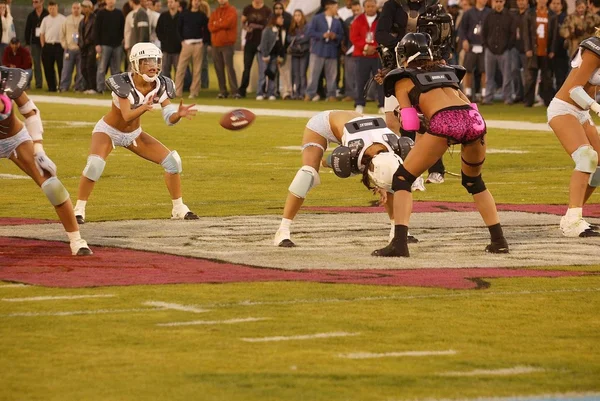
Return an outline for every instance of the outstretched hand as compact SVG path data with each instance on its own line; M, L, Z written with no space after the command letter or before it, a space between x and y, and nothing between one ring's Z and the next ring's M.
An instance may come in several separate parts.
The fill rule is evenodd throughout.
M374 195L378 195L380 196L379 203L380 206L384 206L387 202L387 198L388 194L387 190L384 189L379 187L375 187L374 189L373 187L373 193Z
M181 100L179 106L178 110L178 114L180 118L185 118L190 120L196 115L197 111L197 110L193 108L196 104L189 105L191 106L186 106L183 104L183 100Z

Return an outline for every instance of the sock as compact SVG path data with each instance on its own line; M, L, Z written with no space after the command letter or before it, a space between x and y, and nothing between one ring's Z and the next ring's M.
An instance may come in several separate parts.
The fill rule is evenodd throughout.
M74 209L79 210L85 210L85 209L87 202L88 201L78 200L77 201Z
M406 225L401 225L397 224L396 226L395 224L394 235L394 240L400 240L404 242L407 242L408 228Z
M71 243L72 242L82 239L81 238L80 231L77 231L73 232L67 232L67 235Z
M465 88L465 94L468 98L469 97L472 95L472 90L469 86L468 88Z
M582 208L580 207L578 208L568 208L568 209L565 215L569 220L578 220L582 218Z
M486 88L482 88L481 91L482 98L483 97L487 96L486 95Z
M488 227L490 234L492 243L493 242L497 242L503 239L504 237L502 227L500 223L496 224Z
M175 208L179 206L183 206L183 202L181 196L180 198L172 200L173 206Z
M282 219L280 225L279 230L288 231L289 233L291 225L292 221L291 219L283 218Z

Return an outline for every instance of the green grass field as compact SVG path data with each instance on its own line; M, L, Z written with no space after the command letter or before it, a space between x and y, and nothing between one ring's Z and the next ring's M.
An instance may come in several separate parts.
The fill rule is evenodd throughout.
M490 288L465 290L408 286L385 286L288 282L162 285L62 289L0 282L0 400L249 400L367 400L372 401L538 397L534 400L600 400L600 241L590 256L599 262L591 266L547 266L534 269L589 272L579 277L484 279ZM279 149L285 146L299 146L305 118L259 117L250 128L232 133L218 126L219 115L200 113L195 119L170 128L165 126L159 111L143 118L144 129L180 153L183 160L184 201L200 216L280 215L288 186L300 165L300 151ZM527 153L488 153L483 176L498 203L565 205L572 163L551 132L489 129L488 149ZM87 221L153 219L168 219L171 207L161 169L119 148L113 152L87 206ZM45 123L45 150L58 165L59 177L75 199L80 174L86 162L92 126L106 110L98 107L39 103ZM0 226L2 217L56 219L54 212L32 180L4 179L1 174L22 175L12 163L3 158L0 162ZM343 181L324 170L321 185L310 193L305 206L368 206L376 199L354 177ZM480 109L486 119L544 122L546 109L499 105ZM459 178L448 176L444 185L428 185L426 192L415 194L415 200L470 202ZM216 101L211 93L197 103L252 108L324 109L330 105L299 102ZM459 174L460 148L454 148L443 157L448 170ZM600 204L600 194L594 194L589 203ZM55 264L49 270L70 268ZM5 268L0 251L0 272ZM88 121L87 127L71 123ZM331 337L309 338L320 333Z

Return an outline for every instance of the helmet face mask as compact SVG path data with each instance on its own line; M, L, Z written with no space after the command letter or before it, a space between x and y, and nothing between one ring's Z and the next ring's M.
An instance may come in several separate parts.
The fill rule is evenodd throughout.
M151 43L138 43L132 47L129 59L134 73L141 75L146 82L154 82L158 77L162 68L162 52L157 46ZM156 71L153 76L150 76L145 72L154 68Z

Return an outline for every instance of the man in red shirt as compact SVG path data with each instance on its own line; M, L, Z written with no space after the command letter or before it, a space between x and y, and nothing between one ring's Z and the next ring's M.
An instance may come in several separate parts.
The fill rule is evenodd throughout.
M8 47L6 47L2 56L2 65L11 68L19 68L24 70L28 73L29 77L29 81L31 81L32 75L32 57L28 49L21 47L20 40L15 37L11 39ZM28 85L29 88L29 82Z
M225 70L227 72L231 94L234 98L239 98L237 78L233 63L234 47L237 37L237 13L236 8L230 5L228 0L218 0L219 5L211 15L209 19L208 28L212 35L211 39L214 65L218 80L219 86L219 93L218 98L227 98L229 94L227 88L225 78Z

